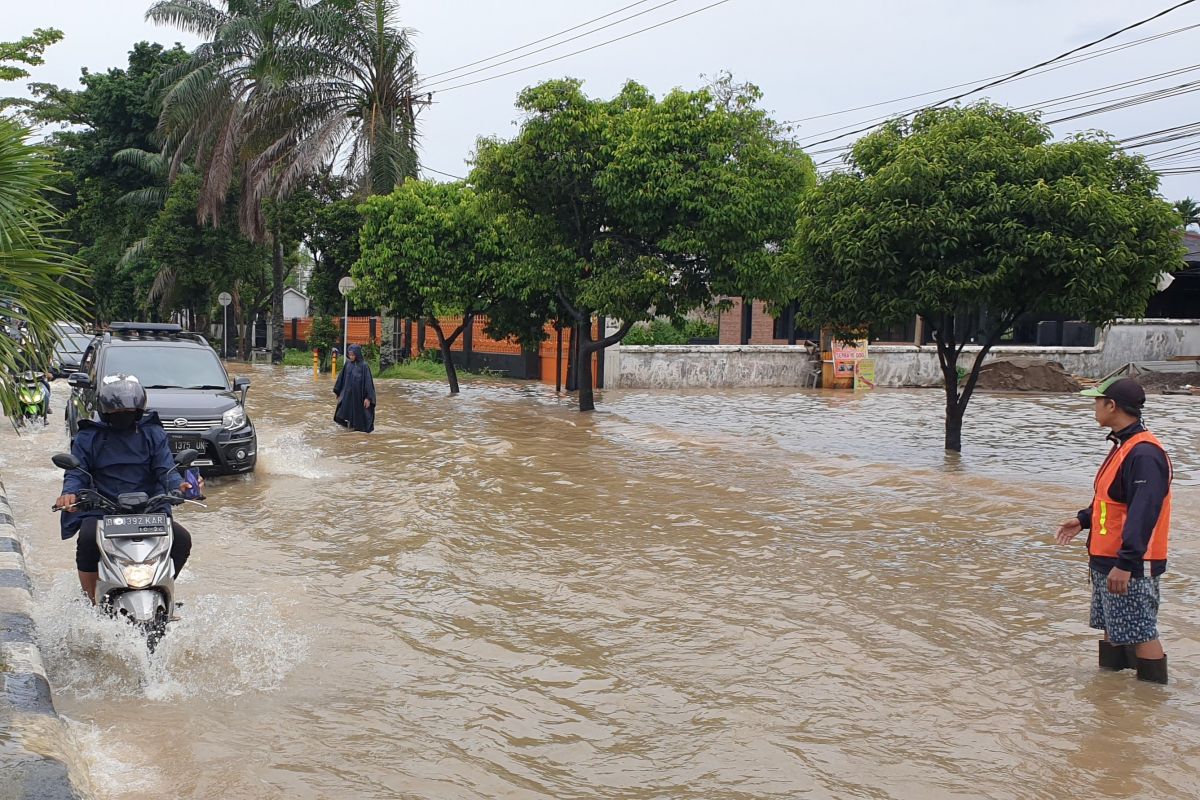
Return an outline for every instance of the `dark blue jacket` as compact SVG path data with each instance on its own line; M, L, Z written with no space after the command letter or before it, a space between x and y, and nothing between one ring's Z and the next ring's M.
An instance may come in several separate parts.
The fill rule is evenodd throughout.
M1171 469L1165 453L1151 442L1135 445L1126 458L1108 491L1113 500L1129 507L1122 534L1122 545L1117 558L1090 556L1091 568L1106 574L1115 566L1130 572L1132 577L1144 577L1144 556L1170 486ZM1108 436L1115 447L1147 428L1139 422ZM1091 529L1092 511L1090 506L1078 512L1078 518L1084 529ZM1166 569L1166 560L1149 561L1152 576L1162 574Z
M156 412L147 412L133 429L121 433L102 422L82 421L72 444L72 453L95 480L95 489L113 501L124 492L145 492L151 496L179 489L182 479L177 471L166 433ZM62 512L61 533L63 540L74 536L83 520L90 517L102 517L104 512L94 510L69 513ZM83 489L91 488L91 481L79 470L71 470L65 473L62 494L77 494Z

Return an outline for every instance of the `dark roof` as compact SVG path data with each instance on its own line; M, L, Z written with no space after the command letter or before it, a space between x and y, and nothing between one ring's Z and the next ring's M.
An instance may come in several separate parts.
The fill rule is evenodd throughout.
M1200 263L1200 234L1188 231L1184 231L1184 242L1187 252L1184 258L1185 262L1194 263Z

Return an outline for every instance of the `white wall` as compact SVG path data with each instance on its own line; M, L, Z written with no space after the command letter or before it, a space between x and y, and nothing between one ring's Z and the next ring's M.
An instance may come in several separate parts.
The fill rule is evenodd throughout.
M801 346L748 345L747 346L623 346L611 348L606 367L606 385L616 388L796 387L810 385L814 368L810 354ZM1119 369L1129 362L1163 360L1176 356L1200 356L1200 320L1121 320L1099 332L1097 346L1086 348L1011 346L993 348L986 361L1022 356L1060 362L1068 372L1082 377L1101 378ZM873 345L869 354L875 359L877 384L890 387L941 386L942 378L935 346ZM980 348L967 347L959 364L968 370Z

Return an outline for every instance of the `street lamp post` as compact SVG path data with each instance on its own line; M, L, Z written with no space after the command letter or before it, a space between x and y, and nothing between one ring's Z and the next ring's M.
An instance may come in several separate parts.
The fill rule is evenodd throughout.
M338 289L344 298L344 304L343 327L344 331L343 342L343 357L346 356L348 345L348 295L354 288L356 284L352 277L346 276L341 279L338 284Z
M223 358L228 360L228 307L232 300L232 296L227 292L220 292L218 299L223 308L224 317L223 328Z

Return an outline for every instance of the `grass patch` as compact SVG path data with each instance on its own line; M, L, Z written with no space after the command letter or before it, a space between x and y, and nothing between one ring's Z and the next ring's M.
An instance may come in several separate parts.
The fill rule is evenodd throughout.
M312 352L307 350L287 349L284 353L283 365L287 366L312 367Z

